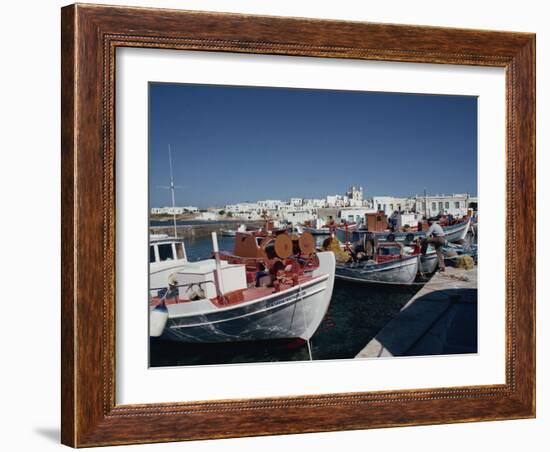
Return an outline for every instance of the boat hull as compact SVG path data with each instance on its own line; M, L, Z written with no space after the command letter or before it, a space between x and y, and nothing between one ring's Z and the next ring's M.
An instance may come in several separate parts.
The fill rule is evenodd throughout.
M471 219L470 218L465 222L457 225L449 226L444 228L445 236L446 240L450 242L458 242L464 240L470 228Z
M389 232L373 232L373 233L377 239L382 242L386 241L409 242L426 236L425 232L408 232L410 233L400 232L391 233ZM445 239L449 242L455 243L464 240L470 228L470 218L466 221L455 225L443 227L445 234ZM368 231L358 230L353 232L353 234L367 234Z
M435 272L437 268L438 264L438 260L437 255L435 251L429 252L425 255L420 255L419 268L419 273L426 274L430 274Z
M388 262L371 264L366 263L350 264L340 264L336 266L336 278L353 281L373 283L387 283L409 285L415 280L419 267L419 256L410 256Z
M265 340L289 338L300 338L308 341L315 332L326 314L332 296L335 268L335 261L333 252L318 253L320 267L312 273L313 280L258 300L224 308L211 309L207 312L189 312L194 302L168 305L169 317L162 338L173 341L210 343ZM209 303L209 300L202 300L201 303Z
M329 235L331 234L331 230L328 228L318 228L320 229L308 227L304 227L302 228L304 232L308 232L313 235Z
M347 229L345 226L338 226L337 229L338 231L345 232L350 232L354 231L358 229L358 225L356 224L351 224L353 225L348 225Z

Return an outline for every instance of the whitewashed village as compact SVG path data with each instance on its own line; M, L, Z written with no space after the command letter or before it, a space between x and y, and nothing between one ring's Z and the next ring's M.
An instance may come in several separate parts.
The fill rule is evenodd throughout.
M465 193L447 195L443 194L416 194L412 196L378 196L366 197L363 186L352 186L343 194L328 195L323 198L307 198L295 197L285 200L276 199L248 201L220 206L213 206L201 209L195 206L155 207L151 208L151 218L175 215L184 215L189 219L208 221L239 220L244 222L251 221L261 221L266 218L294 225L304 225L325 223L330 220L340 223L364 223L367 214L383 213L389 218L395 218L397 228L415 224L423 218L441 215L451 215L458 218L477 210L477 198Z

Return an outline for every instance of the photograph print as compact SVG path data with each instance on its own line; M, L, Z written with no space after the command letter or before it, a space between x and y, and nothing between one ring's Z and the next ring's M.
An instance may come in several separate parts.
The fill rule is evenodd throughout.
M478 99L474 96L164 83L149 82L149 214L148 234L149 260L149 366L153 367L472 354L478 353L477 285L478 173Z

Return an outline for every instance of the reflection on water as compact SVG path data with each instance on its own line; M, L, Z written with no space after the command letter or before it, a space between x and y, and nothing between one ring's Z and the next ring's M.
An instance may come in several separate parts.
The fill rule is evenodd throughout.
M324 319L311 341L312 355L314 360L352 358L398 313L401 308L421 286L404 287L400 286L382 286L345 282L336 279L330 307ZM217 364L309 360L307 344L300 339L284 340L207 344L187 344L155 339L150 340L150 365L154 367L163 366ZM189 260L193 261L210 257L212 248L211 239L186 240L186 248ZM218 237L220 249L231 251L233 249L234 237ZM317 239L322 241L324 236Z

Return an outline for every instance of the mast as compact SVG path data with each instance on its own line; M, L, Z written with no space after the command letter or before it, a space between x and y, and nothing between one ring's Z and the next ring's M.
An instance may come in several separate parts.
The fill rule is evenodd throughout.
M170 178L170 185L169 187L171 191L171 196L173 212L174 237L177 238L177 228L175 207L175 188L173 176L172 158L171 153L171 146L169 143L168 145L169 160Z
M424 216L427 220L427 203L426 188L424 188Z
M174 234L175 238L177 238L177 232L176 213L175 206L176 208L175 190L183 188L183 187L174 185L173 169L171 149L171 145L168 144L169 170L170 174L170 186L158 186L157 188L170 190L171 194L172 209Z

